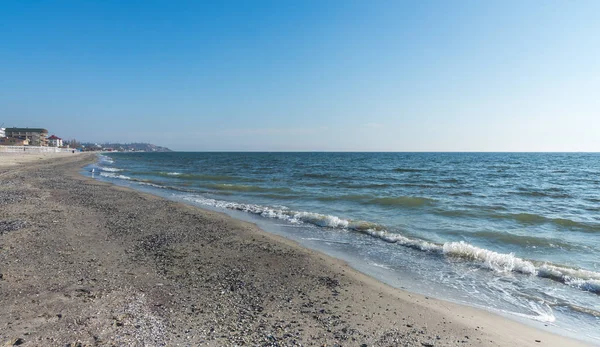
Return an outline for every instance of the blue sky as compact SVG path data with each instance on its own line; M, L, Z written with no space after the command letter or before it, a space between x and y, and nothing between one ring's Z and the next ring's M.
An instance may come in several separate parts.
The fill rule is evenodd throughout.
M600 151L600 1L278 1L189 1L0 1L0 122L6 126L45 127L60 137L92 141L151 142L178 150L473 151Z

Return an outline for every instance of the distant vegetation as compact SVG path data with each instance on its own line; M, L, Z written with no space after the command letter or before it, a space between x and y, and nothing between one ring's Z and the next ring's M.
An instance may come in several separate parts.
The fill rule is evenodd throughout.
M120 143L87 143L83 142L85 143L81 143L81 147L85 150L103 150L126 151L154 152L169 152L173 151L168 148L148 143L128 143L124 144Z

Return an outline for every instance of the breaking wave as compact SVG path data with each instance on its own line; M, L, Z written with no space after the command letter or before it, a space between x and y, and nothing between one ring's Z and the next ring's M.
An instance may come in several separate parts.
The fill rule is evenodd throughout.
M281 220L296 225L308 225L332 229L340 232L351 231L362 233L383 241L434 255L444 259L465 263L500 274L514 273L548 279L575 288L600 295L600 273L583 269L572 268L565 266L540 262L519 257L513 253L500 253L473 245L464 241L437 243L423 239L407 236L398 231L392 231L379 224L361 220L346 219L337 216L304 211L296 211L283 207L271 207L254 204L248 204L218 200L194 195L189 195L182 198L193 203L227 209L241 211L268 218ZM480 216L513 220L525 224L539 224L550 223L564 227L587 231L600 231L600 225L561 218L551 218L536 214L526 213L503 213L496 211L467 210L445 211L439 205L433 213L472 216ZM436 199L414 196L380 197L368 195L350 195L323 198L324 201L337 200L357 201L363 204L375 204L388 207L416 208L438 204ZM294 191L286 187L281 188L234 184L205 182L201 186L215 192L253 192L295 198ZM567 247L558 240L537 238L533 236L525 236L509 234L487 233L474 236L486 239L495 239L502 243L521 244L546 247ZM119 173L121 169L104 166L96 166L101 177L125 180L162 189L171 189L196 194L203 192L182 188L165 186L149 181L130 177ZM186 174L178 172L165 172L161 175L180 177L187 175L191 178L201 180L224 181L235 178L227 176L209 176ZM110 157L100 155L99 165L104 163L109 165L114 162ZM402 169L411 172L419 169Z
M582 290L591 292L600 295L600 273L582 269L576 269L547 264L543 264L538 269L537 275L543 278L547 278Z
M474 246L463 241L458 242L451 242L443 244L443 253L448 256L460 258L478 262L480 264L484 267L497 272L503 273L508 272L517 272L525 274L535 274L536 270L535 266L532 262L516 257L513 253L505 254L499 253Z
M100 154L99 153L98 158L100 163L104 163L113 164L114 162L114 160L108 156Z
M111 178L121 179L126 180L131 180L131 177L119 174L117 174L113 172L102 172L101 171L100 176Z
M520 246L539 247L560 248L572 250L581 248L581 247L572 243L565 242L556 238L539 237L528 235L520 235L506 232L488 231L463 232L457 230L455 231L448 231L447 234L449 234L461 237L471 237L489 241L499 242L503 244L510 244Z
M185 200L198 204L246 212L268 218L282 220L294 224L303 224L334 229L341 231L355 231L375 237L389 243L393 243L420 251L442 255L448 258L470 262L482 268L499 273L517 273L550 279L584 291L600 294L600 273L582 269L578 269L538 262L517 257L512 253L501 253L478 247L463 241L440 244L421 239L408 237L396 232L389 231L382 225L365 221L345 219L335 216L311 212L295 211L284 208L275 208L253 204L246 204L193 196L186 196Z
M184 197L185 200L208 206L235 210L262 216L268 218L283 220L295 224L303 223L321 227L325 227L343 230L354 230L358 231L372 228L376 229L380 228L377 224L361 221L354 221L345 219L330 215L326 215L312 212L294 211L284 208L274 208L252 204L245 204L200 197Z
M448 256L474 261L486 268L500 273L515 272L550 279L581 290L591 292L596 294L600 294L600 273L583 269L579 269L528 260L517 257L512 253L506 254L496 252L474 246L463 241L446 243L443 246L443 253Z
M116 168L108 167L98 167L99 170L107 172L119 172L124 170Z

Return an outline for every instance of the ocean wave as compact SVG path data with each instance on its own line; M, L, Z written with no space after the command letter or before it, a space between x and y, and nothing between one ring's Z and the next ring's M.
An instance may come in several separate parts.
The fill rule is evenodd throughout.
M302 197L301 195L289 194L282 194L270 193L266 193L264 194L260 194L261 197L278 200L291 200L298 199Z
M397 197L388 197L376 198L369 201L370 203L385 206L390 206L413 207L421 207L434 204L437 200L423 197L405 196L399 196Z
M321 178L330 179L334 177L336 177L332 175L327 173L304 173L300 175L301 177L312 178Z
M514 214L501 214L495 215L492 217L513 219L520 222L530 224L535 224L544 223L548 221L549 220L545 217L540 215L527 213L518 213Z
M496 309L483 306L484 309L490 309L493 311L497 311L503 313L512 315L528 319L536 320L537 321L547 323L555 322L556 318L552 312L551 308L547 304L543 304L542 307L538 307L536 308L530 307L531 310L537 314L527 314L505 310L500 309ZM544 310L543 307L548 307L548 309Z
M336 183L335 186L339 187L355 189L372 188L388 188L393 186L392 184L384 183L352 183L342 182L340 183ZM330 185L328 184L323 184L326 185Z
M435 213L443 216L454 217L477 217L477 215L474 211L468 210L458 210L450 209L446 210L446 209L439 208L432 211Z
M511 194L533 197L562 198L571 198L571 196L562 190L558 188L551 188L544 190L533 190L525 188L518 188L518 191L514 192L508 192Z
M571 310L591 316L597 319L600 319L600 311L595 310L590 308L580 306L569 303L562 303L564 304L551 305L554 306L562 306L566 307Z
M224 201L195 196L186 196L184 200L203 205L246 212L268 218L282 220L294 224L303 224L334 229L342 231L354 231L366 234L384 241L425 252L443 255L452 259L470 262L497 273L508 273L513 272L550 279L589 292L600 294L600 273L581 269L576 269L533 261L517 257L512 253L501 253L478 247L463 241L440 244L417 238L408 237L396 232L391 232L381 225L365 221L345 219L335 216L316 213L295 211L284 208L275 208L252 204L247 204Z
M577 269L548 264L544 264L539 267L537 273L539 277L551 279L582 290L591 292L596 294L600 294L600 273L582 269Z
M410 208L421 207L433 204L437 200L421 197L406 196L394 197L376 197L372 195L364 194L349 194L351 195L331 196L325 196L316 198L317 200L324 201L347 201L356 202L367 205L374 204L389 207L401 207Z
M489 216L493 218L513 219L524 224L553 224L562 227L588 232L596 232L600 231L600 225L595 223L582 222L564 218L551 218L540 215L527 213L518 213L514 214L490 214Z
M454 257L476 262L484 267L499 273L515 272L549 279L578 289L596 294L600 294L600 273L595 272L583 269L578 269L544 263L537 262L520 258L511 253L500 253L477 247L463 241L458 242L451 242L443 244L443 254Z
M472 196L476 195L472 192L468 191L460 191L456 192L452 192L447 195L454 196Z
M229 181L242 180L247 181L249 180L223 175L212 175L198 174L175 172L157 172L159 173L154 173L154 175L166 177L175 177L179 179L195 180L206 181Z
M162 185L151 182L139 180L131 179L134 181L135 181L140 184L162 189L173 189L173 187L164 186Z
M226 184L204 184L203 187L216 190L232 191L243 192L268 192L289 193L293 193L292 189L284 187L264 187L248 185Z
M102 172L101 171L100 176L111 178L121 179L126 180L131 180L131 177L119 174L117 174L113 172Z
M583 291L586 291L600 295L600 273L582 269L576 269L558 265L537 262L517 257L512 253L505 254L478 247L463 241L457 242L448 242L440 245L426 240L408 237L396 232L391 232L381 225L366 221L346 219L331 215L302 211L295 211L284 208L275 208L252 204L245 204L225 201L195 196L183 198L188 201L220 208L236 210L258 215L263 217L282 220L294 224L304 224L344 231L353 231L366 234L386 242L393 243L420 251L438 254L457 260L467 261L498 273L505 273L514 272L549 279ZM434 203L432 199L417 197L405 197L369 199L370 196L346 196L346 198L361 200L371 203L375 201L393 206L399 206L418 207ZM565 219L549 219L542 216L530 214L517 214L513 215L500 215L504 218L513 218L522 222L533 223L552 222L571 227L581 227L580 223ZM194 191L161 185L148 180L132 178L109 170L100 172L100 176L109 178L126 180L158 188L198 193ZM492 235L502 242L525 243L533 244L550 242L554 244L555 240L542 240L532 237L521 238L516 235ZM210 187L246 191L268 191L272 189L250 186L219 184Z
M434 243L423 240L412 238L407 237L398 233L394 233L383 230L378 230L369 229L362 231L365 233L372 236L391 243L395 243L406 247L428 252L439 252L443 249L440 246Z
M122 169L115 168L109 167L103 167L99 166L98 169L102 171L109 172L119 172L124 170Z
M436 214L449 217L459 217L478 218L487 219L485 218L512 220L525 225L539 225L548 224L560 227L583 232L600 232L600 223L577 221L566 218L553 218L531 213L506 213L500 212L507 209L501 206L493 206L485 207L472 205L467 209L446 209L442 206L434 209L433 212Z
M447 178L445 179L441 179L440 182L445 183L450 183L455 184L460 183L464 183L464 181L456 178Z
M316 226L340 229L359 229L364 222L358 221L353 221L330 215L326 215L312 212L294 211L283 208L274 208L252 204L247 204L224 201L201 197L184 197L185 200L205 205L221 208L241 211L269 218L283 220L294 224L303 223L310 224Z
M114 160L106 155L98 154L98 159L100 163L105 162L103 163L113 164L114 162Z
M427 169L413 168L405 168L399 167L401 168L396 168L392 170L395 172L404 172L409 173L420 172L424 172L428 171Z
M446 234L450 234L458 236L471 237L478 238L489 241L495 241L504 244L510 244L520 246L545 247L551 248L576 249L582 248L559 239L553 238L539 237L527 235L519 235L511 233L494 231L477 231L473 232L451 231L447 231Z
M317 197L316 200L323 201L350 201L363 202L368 200L373 199L373 195L350 194L352 195L330 196L325 196Z
M443 244L443 253L448 256L461 258L478 262L487 268L497 272L519 272L525 274L535 274L536 270L535 266L532 262L516 257L513 253L505 254L477 247L463 241L459 242L451 242Z

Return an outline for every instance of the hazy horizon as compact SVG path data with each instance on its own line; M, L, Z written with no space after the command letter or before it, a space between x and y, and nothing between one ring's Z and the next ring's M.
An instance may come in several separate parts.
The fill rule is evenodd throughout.
M95 3L68 2L8 3L0 4L0 61L0 122L5 127L44 127L61 138L95 142L147 142L181 151L233 151L486 152L600 152L600 97L600 24L597 20L600 3L593 1L523 3L516 1L437 1L413 2L309 1L298 3L283 1L196 3L147 3L110 1Z

